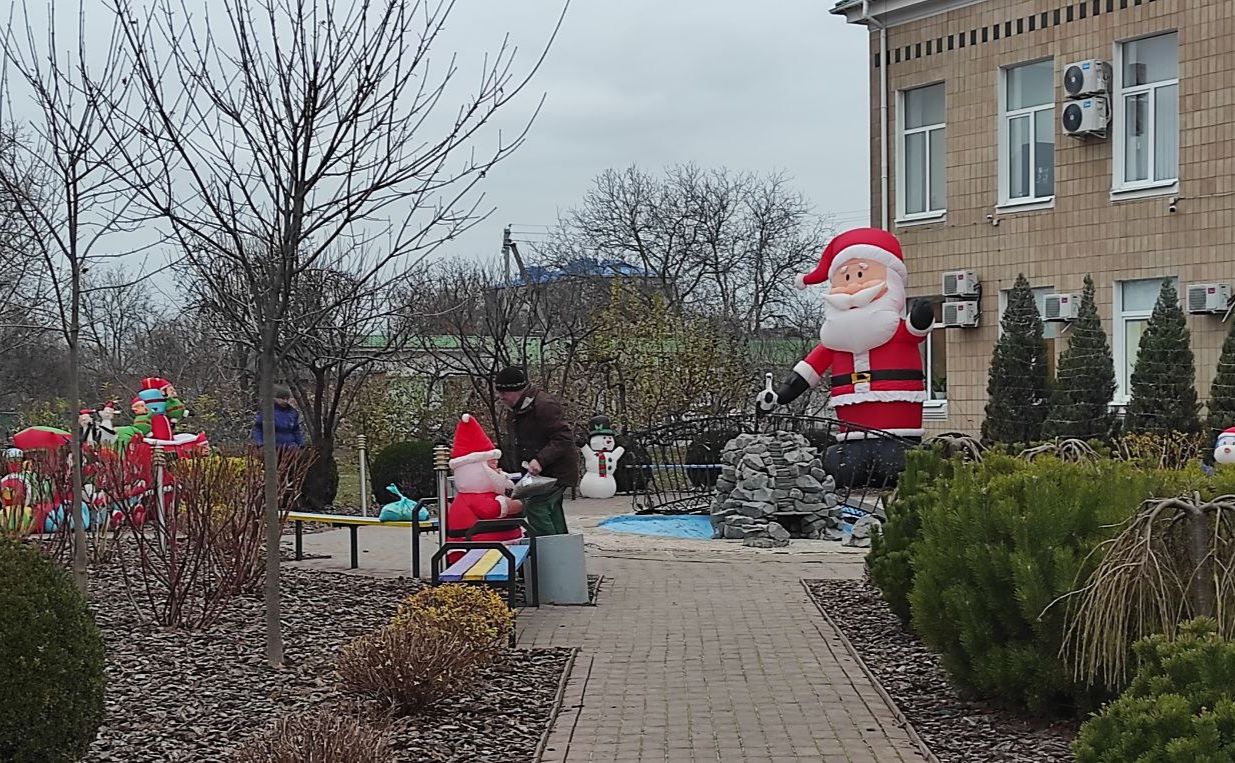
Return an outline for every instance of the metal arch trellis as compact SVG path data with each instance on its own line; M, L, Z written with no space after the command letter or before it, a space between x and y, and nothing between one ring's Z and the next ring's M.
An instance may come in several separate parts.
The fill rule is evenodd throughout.
M719 456L725 444L738 435L788 431L803 435L819 452L821 459L828 447L839 442L836 436L840 431L861 431L913 447L917 442L875 430L866 430L829 417L781 414L775 415L736 414L725 416L685 420L642 431L632 432L626 437L629 452L622 460L619 482L631 496L633 512L640 514L707 514L710 510L716 481L723 469ZM870 509L892 487L857 479L855 487L837 486L839 501L850 507Z

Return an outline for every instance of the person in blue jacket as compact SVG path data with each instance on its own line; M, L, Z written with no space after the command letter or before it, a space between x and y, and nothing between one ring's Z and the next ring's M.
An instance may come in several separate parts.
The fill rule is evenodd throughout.
M286 385L276 385L275 389L274 412L275 420L276 446L280 448L302 448L305 443L301 425L301 417L299 411L293 406L291 391ZM259 408L253 430L253 439L258 447L263 446L263 419L262 412Z

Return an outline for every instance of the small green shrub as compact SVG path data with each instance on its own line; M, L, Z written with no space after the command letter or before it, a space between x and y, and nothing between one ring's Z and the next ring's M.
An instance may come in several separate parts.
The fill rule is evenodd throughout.
M906 469L902 474L894 497L886 507L887 520L872 535L871 550L866 558L871 579L891 609L905 624L909 624L911 615L909 597L913 582L912 545L919 537L921 529L921 513L935 501L934 485L936 478L951 476L952 461L944 457L941 448L916 449L907 453Z
M392 502L398 499L386 490L387 484L396 484L405 495L413 500L436 495L435 473L433 467L433 444L425 441L406 441L392 444L381 450L371 463L371 488L379 504Z
M77 760L83 756L97 733L104 712L104 644L85 600L68 574L36 551L8 540L0 540L0 708L0 760L22 763Z
M400 606L394 620L396 624L417 620L437 628L453 630L481 662L490 662L500 654L514 626L514 615L504 599L494 590L470 585L454 584L426 588L405 600Z
M333 707L314 712L282 718L265 731L241 746L231 757L232 763L388 763L392 758L387 734L381 729L366 723L353 711L341 712Z
M1160 635L1142 639L1133 646L1138 660L1138 671L1124 694L1083 725L1073 748L1079 763L1125 763L1129 761L1179 761L1216 763L1235 760L1235 643L1218 638L1214 620L1202 618L1183 624L1178 638L1173 642Z
M1078 575L1096 562L1087 555L1115 532L1114 525L1130 516L1143 500L1169 489L1173 492L1184 480L1113 461L1073 465L1045 455L1032 463L989 452L981 464L954 463L952 478L935 482L929 507L923 507L921 537L912 547L914 581L910 599L913 626L927 645L940 654L943 664L959 688L1035 713L1071 713L1092 707L1102 696L1098 690L1077 684L1059 654L1064 632L1064 605L1048 606L1072 590Z

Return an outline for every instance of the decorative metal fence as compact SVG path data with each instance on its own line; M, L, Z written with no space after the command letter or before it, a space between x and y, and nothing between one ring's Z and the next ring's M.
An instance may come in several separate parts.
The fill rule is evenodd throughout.
M682 421L639 432L633 432L623 439L628 448L617 474L620 490L632 496L633 512L671 514L708 513L713 499L716 482L723 470L722 451L729 442L740 435L790 432L802 435L818 452L827 472L835 477L824 456L830 446L837 445L841 422L833 418L785 415L758 416L750 414ZM859 464L856 469L840 464L847 476L836 479L836 492L843 505L869 512L894 485L898 467L890 470L885 465ZM916 442L869 429L866 434L878 436L901 452ZM845 424L846 431L854 431L855 427Z

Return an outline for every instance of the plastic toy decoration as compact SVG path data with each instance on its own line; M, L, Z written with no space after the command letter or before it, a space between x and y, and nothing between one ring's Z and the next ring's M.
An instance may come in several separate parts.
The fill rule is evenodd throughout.
M161 446L165 449L175 451L183 456L208 447L208 441L204 433L193 434L189 433L174 433L172 423L167 414L169 401L162 389L150 388L141 390L138 395L149 414L150 432L144 439L147 444ZM159 378L154 381L164 381Z
M579 483L579 493L582 497L592 499L611 499L617 493L616 471L617 465L625 451L620 447L615 447L615 435L610 420L604 416L596 416L590 421L589 442L582 450L585 462L585 473Z
M479 520L490 520L513 516L522 513L522 502L507 496L515 490L512 480L497 467L502 453L495 447L476 419L469 414L463 414L457 426L449 465L453 473L457 494L447 510L447 537L453 540L462 540L467 530ZM523 534L520 528L475 534L471 540L505 542L519 539ZM460 555L447 554L451 564Z
M1226 465L1235 464L1235 427L1231 427L1220 433L1217 439L1214 452L1214 460L1216 464Z

